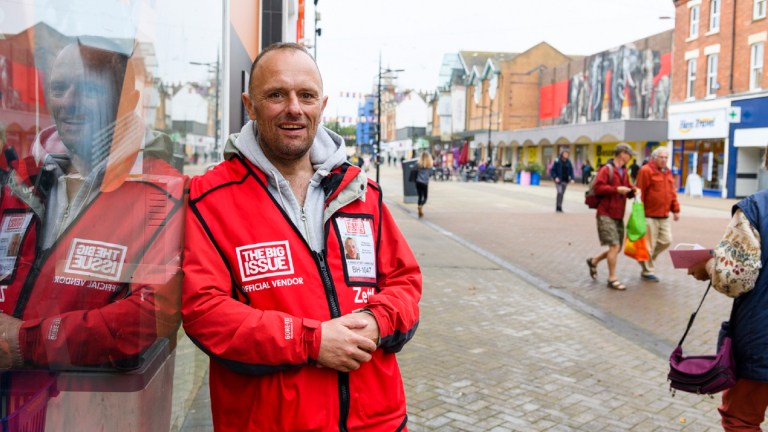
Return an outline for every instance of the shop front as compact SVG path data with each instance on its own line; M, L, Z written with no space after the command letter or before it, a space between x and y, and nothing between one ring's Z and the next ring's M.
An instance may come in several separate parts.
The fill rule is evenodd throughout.
M621 142L629 143L639 154L636 162L639 164L648 157L654 148L666 144L667 122L655 120L616 120L610 121L552 126L494 133L494 137L498 137L500 141L513 143L514 167L520 168L532 162L536 162L545 168L545 177L548 177L548 169L562 150L568 149L571 153L570 157L574 168L574 173L577 179L582 179L584 166L589 164L593 174L595 168L605 163L613 157L613 151L616 145Z
M768 97L733 101L729 118L733 118L730 129L728 152L729 158L728 171L735 174L728 177L727 185L728 197L739 198L747 196L768 187L768 172L764 167L765 150L768 143Z
M728 196L726 185L727 172L725 147L728 136L729 124L726 115L727 109L723 107L704 110L669 113L668 130L668 136L672 143L672 169L678 183L678 190L693 195L702 195L720 197Z

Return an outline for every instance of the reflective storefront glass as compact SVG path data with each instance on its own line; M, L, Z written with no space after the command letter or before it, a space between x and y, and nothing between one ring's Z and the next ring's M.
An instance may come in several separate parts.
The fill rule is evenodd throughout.
M220 101L222 38L222 3L204 0L70 0L0 0L0 183L0 419L4 430L161 431L180 430L202 383L208 360L184 335L180 327L180 289L184 215L189 163L212 163L220 158Z

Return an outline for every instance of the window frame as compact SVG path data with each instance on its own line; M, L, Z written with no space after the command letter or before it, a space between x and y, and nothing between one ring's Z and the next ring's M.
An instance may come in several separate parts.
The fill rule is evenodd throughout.
M749 91L762 89L762 79L765 57L764 53L765 49L765 42L758 42L750 46L749 78Z
M766 0L754 0L753 7L753 19L761 19L766 17Z
M710 0L710 13L709 28L709 32L719 32L720 26L721 2L720 0Z
M718 89L715 87L717 83L718 65L719 57L718 53L714 53L707 56L707 67L706 90L706 96L715 96Z
M689 8L689 38L693 39L694 38L698 37L699 33L700 15L700 5L695 5Z
M693 58L688 60L688 63L686 81L687 86L686 89L686 99L695 99L695 87L696 75L697 59Z

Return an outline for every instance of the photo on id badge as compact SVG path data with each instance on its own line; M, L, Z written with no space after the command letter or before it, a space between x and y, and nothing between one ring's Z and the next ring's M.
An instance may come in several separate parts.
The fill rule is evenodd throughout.
M367 284L376 285L376 265L372 223L372 217L357 217L341 216L334 219L339 234L344 262L345 277L348 284L363 285Z
M6 212L3 216L0 228L0 281L10 280L16 267L16 262L23 237L27 230L32 219L32 212Z

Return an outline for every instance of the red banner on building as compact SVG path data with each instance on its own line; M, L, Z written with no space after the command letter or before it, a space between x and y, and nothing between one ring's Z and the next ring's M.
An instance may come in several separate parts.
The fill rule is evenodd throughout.
M305 4L304 0L298 0L298 9L296 31L296 43L303 43L304 33L305 9Z

